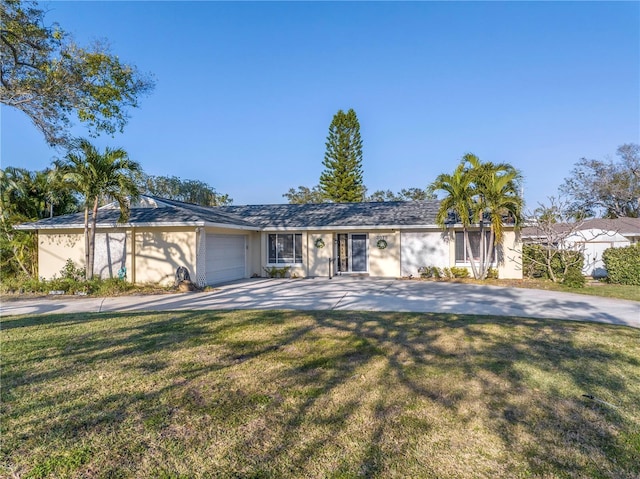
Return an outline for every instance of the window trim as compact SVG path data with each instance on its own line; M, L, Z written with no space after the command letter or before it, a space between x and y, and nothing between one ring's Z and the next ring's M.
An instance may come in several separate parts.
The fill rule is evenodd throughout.
M304 264L304 252L303 237L302 233L267 233L266 243L267 255L266 262L267 266L299 266ZM270 250L271 242L273 236L276 243L278 242L278 236L291 236L293 241L293 262L278 262L278 252L276 247L276 262L271 262ZM296 237L300 236L300 251L296 252ZM295 261L298 257L301 261Z

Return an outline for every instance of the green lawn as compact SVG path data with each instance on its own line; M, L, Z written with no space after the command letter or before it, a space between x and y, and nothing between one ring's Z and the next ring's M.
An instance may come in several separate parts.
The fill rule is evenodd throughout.
M2 368L2 432L0 477L89 477L354 478L358 477L439 478L638 478L640 459L640 330L606 325L542 320L425 314L309 312L212 312L56 315L3 318L0 331ZM586 393L611 405L582 396Z
M562 284L552 282L548 280L536 279L516 279L508 280L504 279L492 280L455 279L451 281L482 285L490 285L514 288L520 288L546 290L605 297L611 298L640 301L640 287L633 285L610 284L605 282L587 282L583 288L572 288Z
M629 300L640 301L640 287L633 285L610 284L602 282L596 282L588 283L582 288L572 288L561 284L557 284L550 281L536 280L528 280L524 279L518 287L522 287L545 290L549 290L596 296Z

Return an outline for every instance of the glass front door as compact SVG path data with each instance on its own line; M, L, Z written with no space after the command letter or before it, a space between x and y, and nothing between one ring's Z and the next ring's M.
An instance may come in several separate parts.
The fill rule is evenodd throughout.
M351 234L351 272L366 272L368 268L367 267L367 234Z
M368 250L367 245L368 239L366 234L337 234L337 271L343 273L360 273L368 271Z

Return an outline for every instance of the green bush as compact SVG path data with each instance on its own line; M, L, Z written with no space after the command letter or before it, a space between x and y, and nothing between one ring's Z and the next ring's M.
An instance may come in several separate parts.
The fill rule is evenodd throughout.
M486 278L489 279L498 279L499 277L498 269L494 268L489 268Z
M264 267L263 270L268 274L266 275L270 278L285 278L287 273L289 272L290 268L289 266L283 267L277 267L273 266L275 267Z
M470 276L469 271L467 268L461 267L451 267L450 270L451 273L454 278L467 278Z
M418 272L421 278L426 278L424 279L432 278L439 279L444 275L443 271L439 268L435 266L426 266L418 268Z
M447 279L460 278L467 278L470 276L467 268L461 267L448 267L440 268L436 266L426 266L418 268L418 272L421 278Z
M579 271L572 269L565 275L561 283L572 288L582 288L585 286L586 280L583 274Z
M21 290L24 292L33 292L31 293L45 292L48 287L47 281L41 278L27 278L22 284Z
M79 281L85 279L85 268L76 267L75 263L71 259L67 259L65 266L61 269L60 274L61 278L74 280Z
M37 278L30 278L23 275L17 276L8 276L2 279L0 283L0 292L4 294L23 293L36 293L43 292L46 288L46 282L43 281Z
M420 277L425 279L431 277L431 268L429 267L419 267L418 269L418 273Z
M47 288L51 291L62 291L65 293L73 292L74 288L73 287L73 283L75 283L75 280L66 278L55 278L55 277L48 281L47 282Z
M60 271L60 276L59 278L55 276L49 281L44 281L45 285L44 292L53 291L62 291L67 294L74 294L78 292L90 293L90 282L85 281L85 271L83 268L77 267L71 259L67 259L66 263Z
M123 279L117 278L110 278L102 280L103 279L92 280L90 283L90 292L102 296L112 296L127 292L135 288L133 284Z
M96 294L104 296L110 296L119 294L133 290L136 286L122 279L116 278L104 279L96 278L86 281L80 278L79 271L83 277L85 273L79 269L74 270L73 264L68 262L61 272L61 277L55 277L49 280L19 276L4 278L0 285L0 293L5 294L19 294L48 293L52 291L62 291L66 294L86 293L87 294Z
M19 289L19 282L17 277L6 276L8 277L2 277L2 281L0 281L0 293L6 294L9 293L16 293Z
M540 245L524 244L522 250L523 275L528 278L543 278L548 279L548 272L545 266L545 249Z
M523 272L525 277L532 278L553 279L547 270L548 255L551 254L550 265L557 282L564 282L566 277L570 277L577 278L578 274L582 275L582 270L584 263L584 257L583 252L567 250L562 251L553 249L548 249L542 245L534 244L524 244L522 254L523 262Z
M610 248L604 251L603 255L603 259L608 275L608 281L612 283L630 285L640 285L640 247L636 246L631 246L622 248Z

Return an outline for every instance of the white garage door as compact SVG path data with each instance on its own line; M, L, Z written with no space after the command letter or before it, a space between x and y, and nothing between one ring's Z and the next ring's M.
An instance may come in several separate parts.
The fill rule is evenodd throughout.
M207 284L215 284L245 278L245 260L246 256L245 241L245 236L241 235L221 235L207 234L206 243L206 278Z

